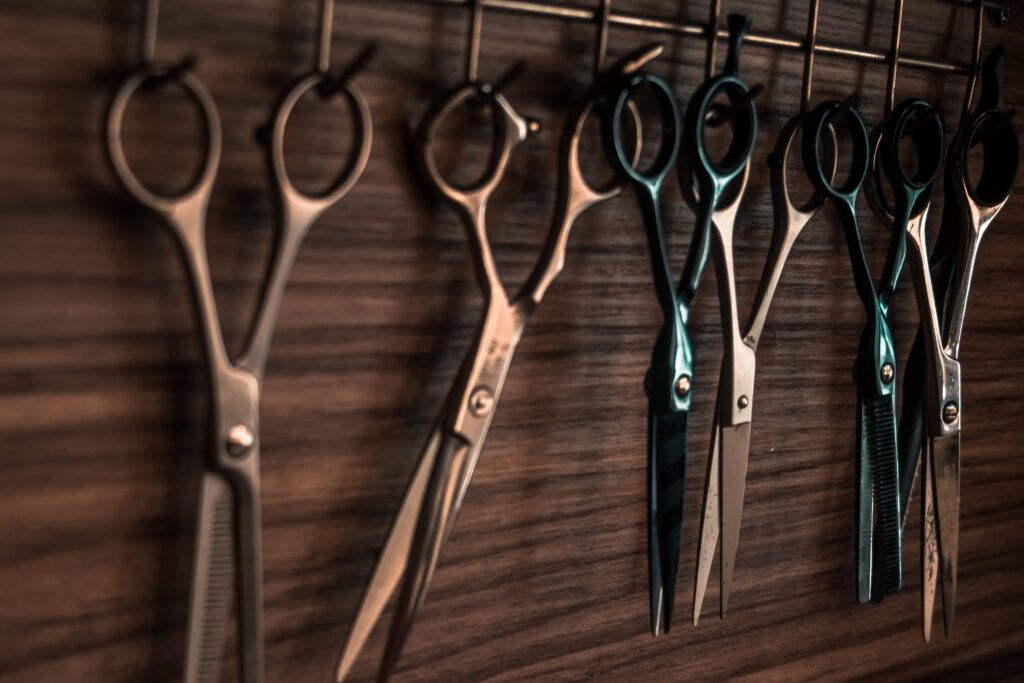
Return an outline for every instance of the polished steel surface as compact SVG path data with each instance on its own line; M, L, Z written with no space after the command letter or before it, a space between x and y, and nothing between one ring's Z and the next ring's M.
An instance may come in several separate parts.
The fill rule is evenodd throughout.
M298 80L284 95L273 116L268 153L270 176L278 194L279 214L278 235L255 318L241 355L231 360L225 347L206 253L205 218L221 156L222 130L216 107L210 94L186 63L176 67L154 63L158 3L147 1L141 63L116 90L106 120L106 149L116 177L137 201L163 219L175 237L189 276L207 363L213 428L210 456L205 460L198 504L185 660L185 682L210 683L219 680L234 582L238 616L238 660L243 683L262 682L264 644L259 455L259 397L271 339L287 279L302 240L318 217L350 191L367 163L371 142L370 113L363 97L351 82L336 82L326 71L317 71ZM133 173L123 148L123 122L129 102L145 86L167 81L175 83L198 105L206 128L205 164L192 186L174 197L151 192ZM284 157L284 134L293 106L303 94L327 81L349 101L354 122L354 152L334 186L321 195L307 195L293 186L287 174ZM328 23L332 9L325 2L321 22ZM318 66L327 55L320 52Z

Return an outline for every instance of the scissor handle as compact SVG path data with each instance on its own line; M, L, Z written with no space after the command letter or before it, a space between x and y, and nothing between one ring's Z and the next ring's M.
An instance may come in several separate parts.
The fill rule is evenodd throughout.
M808 114L803 126L802 153L805 169L813 185L828 198L843 205L855 214L856 199L865 179L869 166L869 145L868 134L862 118L853 106L837 101L824 101ZM834 120L840 116L845 118L852 145L852 156L848 173L841 185L836 186L833 172L830 180L819 151L824 137Z
M216 106L210 93L198 78L188 70L187 65L176 66L144 64L129 74L116 91L108 110L106 124L106 146L109 159L115 173L126 190L142 204L162 217L178 230L185 227L182 223L183 218L201 215L209 201L220 160L222 141L222 133ZM164 195L147 188L131 169L123 145L123 123L126 110L133 96L145 85L158 83L166 80L176 82L198 106L203 118L205 133L205 157L202 167L188 188L175 195Z
M358 87L349 81L338 84L331 75L317 71L298 78L285 92L275 110L270 128L269 151L271 170L284 207L293 211L299 210L308 217L306 224L307 228L317 216L344 197L353 187L365 169L369 158L372 142L371 116L368 104ZM289 119L295 106L306 93L314 89L324 90L325 86L333 93L339 93L349 105L353 126L352 134L353 148L344 166L328 188L321 193L307 193L297 188L289 177L285 158L284 141Z
M623 76L609 106L609 115L605 120L603 136L610 160L620 174L635 186L645 188L653 195L657 194L677 156L681 139L679 126L680 116L675 95L665 80L658 76L647 72L637 72ZM654 94L661 120L661 138L656 157L646 169L639 169L636 164L636 147L631 154L627 152L621 134L623 117L635 91L643 86L649 86ZM635 117L635 113L630 108L630 114Z
M974 116L960 146L950 152L956 154L954 172L959 174L962 190L974 204L986 209L1001 207L1009 197L1014 187L1020 159L1019 141L1015 127L1005 120L1010 112L1000 109L990 109ZM970 178L968 164L969 151L979 143L983 151L982 168L977 182L973 183Z
M501 93L495 91L490 84L473 81L467 81L453 90L428 112L420 128L421 159L428 178L438 191L474 220L480 215L506 172L513 152L518 146L539 129L535 122L528 120L516 112ZM482 176L475 182L468 185L457 184L445 178L436 161L435 148L440 130L445 120L459 107L470 102L488 102L494 118L495 136L488 165Z
M892 187L898 212L908 211L914 214L920 213L930 200L933 183L942 167L942 154L945 144L941 120L931 103L920 99L909 99L900 103L893 111L883 126L879 144L879 161ZM909 137L913 144L917 159L914 172L908 176L901 155L901 141Z

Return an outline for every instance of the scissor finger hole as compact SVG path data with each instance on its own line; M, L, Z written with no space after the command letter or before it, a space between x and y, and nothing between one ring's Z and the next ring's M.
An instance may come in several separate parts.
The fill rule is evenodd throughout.
M449 114L438 126L431 151L438 170L448 183L455 187L464 188L474 187L485 182L491 170L494 158L499 149L499 132L497 122L501 115L492 97L470 98L464 103L450 110Z
M183 195L196 185L204 171L209 135L201 103L197 103L195 94L177 77L145 76L125 104L120 124L120 144L125 161L138 182L156 196L171 197Z
M352 161L359 152L360 139L365 133L359 124L360 113L352 97L341 90L325 97L320 94L312 81L297 98L289 111L281 113L286 118L283 124L283 162L289 181L301 192L309 196L323 196L342 183L351 172ZM344 165L339 170L339 159Z
M641 81L630 90L629 99L624 109L628 114L619 117L619 133L623 141L630 141L630 146L625 150L632 153L632 167L644 175L651 175L656 173L664 163L664 148L668 143L665 135L674 133L665 130L666 119L656 86L647 81ZM640 136L637 135L637 123L640 128ZM641 144L637 151L636 142Z
M971 127L969 144L962 160L964 177L972 199L982 205L994 206L1003 202L1013 189L1019 164L1019 140L1014 126L1005 112L1000 110L991 110L981 115Z
M906 115L901 118L900 124L894 133L900 138L896 142L896 161L900 172L907 183L920 188L926 186L934 181L941 167L943 146L944 142L941 119L933 108L924 102L915 105L911 105Z
M592 188L609 188L613 186L617 178L615 170L609 163L603 149L601 118L595 106L583 122L583 131L580 137L579 158L581 171L587 184ZM626 113L620 123L620 132L624 145L624 150L635 168L639 160L642 147L640 115L635 105L630 101L626 106Z
M860 116L853 107L836 102L825 102L816 109L805 123L803 151L805 169L810 174L815 185L837 195L852 197L863 184L870 162L870 153L867 132ZM832 140L825 140L835 133L835 148L838 160L833 175L831 164L826 164L827 150Z

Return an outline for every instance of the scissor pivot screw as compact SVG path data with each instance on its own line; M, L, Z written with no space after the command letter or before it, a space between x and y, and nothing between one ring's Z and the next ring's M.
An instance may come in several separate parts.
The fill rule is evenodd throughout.
M740 409L744 409L748 407L750 402L748 397L745 395L743 395L738 398L737 404Z
M242 457L251 449L255 442L255 437L252 431L248 427L243 424L237 424L229 429L227 437L227 449L230 455L234 457Z
M895 372L892 363L884 363L880 371L880 376L883 383L888 384L893 380Z
M950 401L943 407L942 416L943 421L947 424L953 424L958 418L958 406L955 401Z
M469 409L473 416L480 418L487 416L492 410L494 403L494 397L493 393L489 388L483 387L478 387L471 395L468 402Z
M690 393L691 387L691 378L687 375L682 375L676 380L675 387L675 392L679 398L685 398Z

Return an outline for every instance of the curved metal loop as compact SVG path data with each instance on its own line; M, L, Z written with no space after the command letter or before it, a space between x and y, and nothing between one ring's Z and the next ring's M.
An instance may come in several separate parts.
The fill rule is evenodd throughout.
M287 90L277 106L272 120L269 147L272 171L284 204L298 202L308 205L319 213L341 200L352 188L361 176L367 164L372 144L372 127L369 107L360 90L350 82L335 86L348 103L353 125L352 137L353 148L343 168L325 191L318 193L307 193L296 187L289 177L285 158L284 141L289 119L296 104L306 93L332 81L330 75L317 71L301 77Z
M869 166L869 145L868 134L862 118L855 108L838 101L826 101L819 104L808 116L803 125L802 152L805 169L814 185L829 198L842 203L854 211L857 195L864 182ZM847 129L853 146L850 167L846 178L841 185L836 186L834 175L831 179L827 177L820 154L821 145L826 128L830 128L838 115L844 117L847 123ZM837 132L833 129L830 134L835 137Z
M939 114L929 102L918 99L910 99L902 102L894 110L884 126L879 144L880 163L892 186L898 209L902 202L907 202L907 208L914 214L920 213L930 200L932 187L941 169L944 144L943 128ZM904 138L911 138L917 159L914 172L908 176L901 155L901 143Z
M455 89L428 112L420 128L421 159L428 178L440 193L475 218L484 207L506 173L513 151L538 129L536 122L528 120L516 112L503 95L485 83L466 81ZM461 185L447 180L437 164L434 150L442 124L457 108L475 100L489 103L494 119L495 136L487 168L476 182L466 185Z
M1014 187L1020 159L1019 139L1015 127L1005 120L1007 112L1000 109L991 109L979 113L972 118L963 144L955 151L958 157L955 164L955 172L959 174L959 189L969 197L971 202L984 209L1000 207L1007 201ZM983 147L982 167L977 183L971 183L968 165L970 149L979 143Z
M605 144L618 171L635 184L644 185L655 190L660 187L676 159L679 150L681 139L679 124L680 118L677 100L670 86L659 76L644 71L624 75L610 108L610 117L605 120ZM638 125L640 118L632 99L633 93L643 86L650 87L656 99L661 120L661 139L656 157L647 169L637 168L641 150L639 144L634 147L632 161L625 150L621 134L623 113L628 108ZM642 143L642 132L637 124L637 141Z
M772 171L771 180L774 195L781 204L776 210L782 209L789 213L806 216L808 220L824 205L827 197L819 186L812 184L812 195L802 204L798 205L793 201L789 187L788 163L793 150L793 146L802 131L806 116L805 114L797 114L781 130L773 152L769 155L768 164ZM831 161L825 164L831 166L830 170L829 183L834 182L838 166L838 140L834 127L828 126L829 136L825 138L828 156Z
M106 148L114 172L127 190L142 204L173 223L176 217L189 206L205 207L212 191L221 156L222 132L216 106L210 93L198 78L188 70L163 65L145 64L133 71L116 91L108 110L106 122ZM199 172L186 189L175 195L164 195L147 188L131 169L123 145L123 123L126 110L132 98L144 85L169 79L178 84L198 106L203 117L205 132L205 158Z

